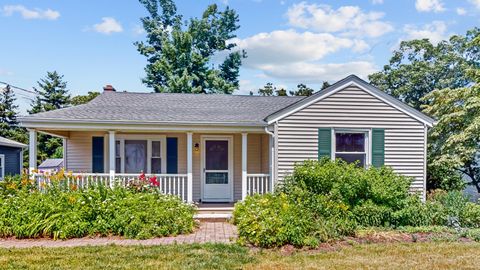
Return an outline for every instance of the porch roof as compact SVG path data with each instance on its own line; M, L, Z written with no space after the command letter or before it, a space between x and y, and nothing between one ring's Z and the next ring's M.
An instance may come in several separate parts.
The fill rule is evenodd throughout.
M196 94L149 93L115 92L109 91L103 93L87 104L25 116L20 119L23 125L29 127L24 123L33 122L53 122L62 121L87 122L121 123L127 122L136 123L159 123L182 124L214 124L225 125L266 126L266 117L304 98L305 97L249 96L212 94L214 95Z

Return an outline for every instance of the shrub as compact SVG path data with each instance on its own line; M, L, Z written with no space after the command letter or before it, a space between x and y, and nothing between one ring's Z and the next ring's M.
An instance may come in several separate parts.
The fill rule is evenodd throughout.
M358 224L365 227L370 226L376 227L385 226L390 226L391 214L391 208L386 206L374 204L371 200L357 206L353 210L353 214Z
M396 174L391 168L385 167L379 168L371 167L367 169L361 168L353 164L347 163L341 160L331 161L328 159L323 159L319 161L310 160L296 166L292 174L285 179L285 184L280 187L281 191L288 193L295 187L299 187L308 191L314 194L322 194L331 196L341 200L352 208L367 201L371 201L373 203L395 208L399 207L401 201L410 196L408 191L411 182L410 178Z
M462 212L460 214L460 222L464 227L475 228L480 228L480 205L473 203L469 202L465 204L465 205Z
M121 188L113 189L99 187L90 189L73 191L63 191L55 187L49 189L45 192L22 190L18 191L14 194L5 194L0 197L0 236L5 237L14 236L18 238L50 237L63 239L91 235L118 235L130 238L145 238L170 235L191 232L194 226L193 216L194 212L193 206L184 203L177 197L159 194L155 192L147 192L139 193Z
M264 247L279 246L287 244L314 246L321 242L353 234L356 226L369 227L384 227L398 228L407 226L412 227L450 226L457 230L463 227L480 228L480 205L471 203L458 191L447 192L438 190L430 194L427 201L423 203L418 195L409 193L411 179L394 173L391 168L360 168L354 164L349 164L340 160L334 161L323 159L319 161L307 161L296 166L293 172L277 190L276 194L256 195L236 204L234 215L234 220L238 227L241 241Z
M234 222L238 228L240 241L245 242L262 247L275 247L290 244L297 246L316 246L321 242L347 235L354 234L355 225L348 217L348 212L343 204L328 199L322 196L307 197L307 194L298 189L294 194L289 195L282 193L248 196L243 202L236 203L234 213Z

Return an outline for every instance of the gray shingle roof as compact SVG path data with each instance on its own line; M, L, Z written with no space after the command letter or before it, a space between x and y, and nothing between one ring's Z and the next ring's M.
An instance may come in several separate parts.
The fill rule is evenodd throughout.
M24 148L28 146L26 145L12 140L2 137L0 137L0 145L5 146L20 148Z
M22 121L37 120L56 120L118 122L126 121L131 122L160 122L183 123L205 123L259 125L266 125L264 119L271 114L304 98L305 97L275 97L224 95L154 93L109 92L105 92L87 104L22 117Z
M48 168L59 167L63 166L63 159L47 159L41 163L38 167L39 169L44 168Z

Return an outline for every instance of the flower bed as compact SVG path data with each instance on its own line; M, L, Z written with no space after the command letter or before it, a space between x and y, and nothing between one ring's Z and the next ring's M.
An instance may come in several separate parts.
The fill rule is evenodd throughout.
M34 238L41 237L48 237L60 239L89 236L96 236L117 235L129 238L137 238L141 239L187 233L192 232L195 225L193 217L195 211L194 206L183 202L176 196L164 195L153 189L147 189L143 188L139 191L135 189L117 188L112 189L102 186L98 186L82 189L71 188L65 190L60 182L40 191L26 178L22 179L18 178L6 178L0 185L0 237Z
M365 169L340 161L332 161L326 159L319 161L308 161L297 166L291 176L287 177L283 186L277 187L276 194L257 195L248 197L242 202L236 204L234 212L234 222L238 226L239 238L241 242L263 247L272 247L290 244L297 246L317 246L322 242L353 235L358 228L369 227L398 228L404 226L448 226L458 229L480 227L480 205L470 202L459 192L451 192L437 191L429 196L427 202L423 203L417 194L409 194L410 179L395 173L389 168L373 168Z

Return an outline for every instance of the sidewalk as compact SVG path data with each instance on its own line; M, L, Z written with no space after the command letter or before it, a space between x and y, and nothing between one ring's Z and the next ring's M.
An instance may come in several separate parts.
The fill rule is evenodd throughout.
M63 240L39 239L0 239L0 248L19 248L42 247L69 247L86 246L119 245L161 245L178 243L176 244L203 243L233 243L237 237L237 230L235 226L229 223L223 222L202 222L199 227L194 233L186 235L181 235L173 237L166 237L143 240L125 239L117 237L80 238L75 239Z

